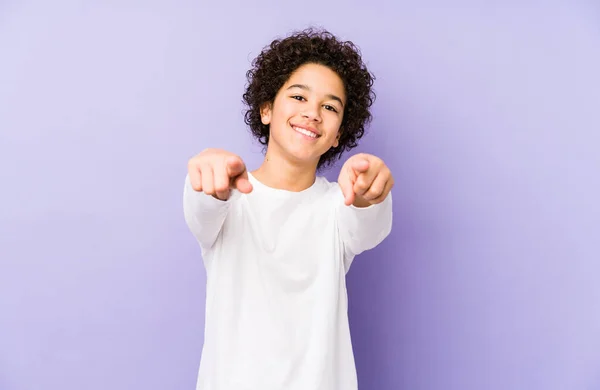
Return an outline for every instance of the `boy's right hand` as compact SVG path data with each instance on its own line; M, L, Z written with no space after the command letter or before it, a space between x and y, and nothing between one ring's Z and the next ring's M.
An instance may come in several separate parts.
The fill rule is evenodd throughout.
M240 157L232 153L218 149L206 149L189 160L188 165L188 172L192 188L197 191L205 193L221 200L228 200L231 189L236 189L243 193L249 193L253 190L248 178L248 173L245 165Z

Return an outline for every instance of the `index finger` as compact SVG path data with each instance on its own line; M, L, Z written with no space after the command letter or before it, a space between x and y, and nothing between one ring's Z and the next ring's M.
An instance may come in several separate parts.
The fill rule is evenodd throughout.
M230 178L233 178L240 175L246 171L246 167L244 163L240 158L231 156L226 159L227 174L228 174Z
M369 160L362 158L359 159L355 159L352 163L351 166L353 170L357 173L357 175L361 173L367 172L370 166Z

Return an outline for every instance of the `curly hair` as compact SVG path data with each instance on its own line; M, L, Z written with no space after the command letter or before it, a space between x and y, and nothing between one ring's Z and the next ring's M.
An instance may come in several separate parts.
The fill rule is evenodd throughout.
M370 109L375 99L375 94L372 88L375 78L368 70L362 60L360 51L351 41L341 41L328 31L309 28L295 33L283 39L276 39L257 56L252 63L252 67L246 74L248 83L242 100L247 107L244 116L245 123L249 126L253 135L266 148L269 141L269 127L261 122L260 107L267 103L273 103L278 92L294 71L304 64L312 63L326 66L336 72L343 82L347 99L340 131L339 143L337 147L333 147L321 156L317 168L328 167L346 151L358 146L357 141L364 135L365 127L372 119Z

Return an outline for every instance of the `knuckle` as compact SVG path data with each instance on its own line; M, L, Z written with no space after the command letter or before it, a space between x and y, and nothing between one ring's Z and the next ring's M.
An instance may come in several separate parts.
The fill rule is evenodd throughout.
M374 187L372 186L368 192L371 197L375 198L381 195L381 194L383 190L379 187Z
M200 172L202 171L203 163L203 159L198 157L194 157L188 161L188 170L191 171L195 171Z
M192 170L196 169L197 165L197 160L196 158L192 158L188 161L187 168L188 166L188 170Z

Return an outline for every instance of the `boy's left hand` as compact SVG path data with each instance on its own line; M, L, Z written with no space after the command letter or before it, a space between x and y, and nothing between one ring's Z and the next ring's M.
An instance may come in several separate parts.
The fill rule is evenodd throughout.
M389 169L381 159L373 155L361 153L351 157L344 163L339 174L338 181L345 199L345 204L348 206L352 204L357 207L366 207L373 204L381 203L387 196L394 184L394 180Z

